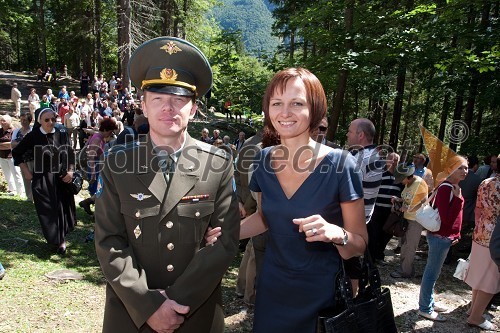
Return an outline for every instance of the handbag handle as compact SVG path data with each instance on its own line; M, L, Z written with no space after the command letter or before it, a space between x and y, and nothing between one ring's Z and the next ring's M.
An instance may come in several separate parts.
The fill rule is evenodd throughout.
M359 294L365 293L369 287L373 293L377 296L381 294L382 290L381 291L382 286L381 281L380 274L371 257L370 253L367 248L364 254L362 268L362 275L360 279L359 286Z
M378 269L375 265L367 248L362 259L362 275L359 281L359 290L358 294L362 295L366 293L370 290L377 298L382 292L382 287L380 275ZM340 300L344 302L347 308L351 309L354 305L354 301L351 281L345 271L343 260L341 260L341 269L337 276L338 287L336 291L336 301Z
M336 280L337 286L335 293L335 303L338 303L340 301L345 303L346 308L350 309L354 307L354 301L352 288L352 284L350 279L346 274L343 260L341 258L341 268L337 274Z

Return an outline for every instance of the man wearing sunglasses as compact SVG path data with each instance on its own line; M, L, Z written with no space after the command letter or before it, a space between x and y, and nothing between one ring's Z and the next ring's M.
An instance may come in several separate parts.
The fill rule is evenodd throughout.
M319 127L311 133L311 137L316 141L323 144L333 148L340 148L340 146L326 139L326 135L328 127L328 121L326 117L324 117L321 121Z
M420 153L418 153L413 156L413 165L415 169L414 175L421 177L426 183L427 184L429 193L433 190L434 186L434 181L433 177L432 172L431 170L425 167L426 158L424 154Z

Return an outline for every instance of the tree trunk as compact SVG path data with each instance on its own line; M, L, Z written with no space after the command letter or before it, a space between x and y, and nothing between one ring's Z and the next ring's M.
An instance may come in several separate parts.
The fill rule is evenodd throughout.
M389 137L389 144L396 152L398 145L398 138L400 126L403 104L404 89L406 76L406 67L402 62L398 71L396 87L397 94L395 100L394 104L394 108L391 126L391 131Z
M295 32L292 28L292 31L290 33L290 42L289 57L292 62L294 58L295 40Z
M382 100L378 100L376 103L375 108L372 119L376 130L375 132L374 143L378 143L379 142L380 132L381 121L382 105L383 104ZM370 101L372 100L370 97Z
M467 127L467 129L471 130L472 128L472 123L475 104L476 99L478 91L479 80L478 79L478 75L477 71L473 71L472 75L467 102L465 114L465 123Z
M484 110L484 105L483 107L480 103L479 105L476 122L475 131L475 136L478 137L479 137L481 131L482 123L482 118Z
M40 6L38 6L37 1L33 1L33 10L36 17L36 22L39 29L38 30L36 35L37 67L44 69L46 68L46 48L45 35L44 16L44 12L43 8L44 4L44 0L40 0Z
M443 103L443 107L441 115L440 125L438 135L438 139L442 141L444 141L444 137L446 126L447 116L449 112L450 104L449 98L449 94L445 92L444 100Z
M431 87L429 86L426 90L426 97L424 110L424 114L423 127L427 129L428 125L429 118L430 102L430 91ZM422 152L424 148L423 144L424 145L422 136L420 136L420 142L418 151L421 152Z
M181 32L180 37L184 39L188 38L187 37L187 34L185 20L184 18L188 15L189 7L189 0L184 0L183 3L183 13L181 23Z
M407 106L405 114L405 123L403 133L403 138L402 142L406 142L408 138L408 125L410 122L412 118L412 106L413 88L411 84L410 85L411 87L408 95L408 99ZM414 71L412 77L413 80L414 75Z
M380 132L380 136L379 143L380 145L384 144L385 137L386 123L388 108L388 104L389 103L385 102L383 107L382 114Z
M342 69L339 74L339 78L333 104L333 111L329 122L329 126L327 134L327 140L333 141L335 135L337 131L338 124L340 116L342 112L344 97L346 90L349 73L348 69ZM346 35L350 35L352 31L353 27L354 10L355 2L354 0L346 0L345 17L345 27ZM352 38L346 38L346 50L352 50L354 47L354 42Z
M464 99L463 94L464 90L463 88L459 88L458 92L457 90L455 109L454 108L453 118L453 122L456 122L461 120L461 118L463 110L463 101ZM451 128L452 132L450 132L450 143L449 147L456 152L457 148L457 144L458 142L454 139L454 135L458 133L454 133L454 128Z
M161 34L162 33L163 36L171 36L172 34L173 20L172 18L174 6L172 2L174 2L171 0L162 0L160 4L161 14L163 22Z
M94 0L95 2L95 25L96 43L95 56L97 68L97 75L102 74L102 61L101 48L102 44L101 37L101 0Z
M21 68L20 48L20 42L19 38L20 30L19 25L16 21L16 44L17 62L17 70L20 70Z
M309 46L308 40L304 40L303 47L303 61L305 62L307 60L308 56L308 44Z
M130 0L118 0L117 9L118 13L118 40L119 74L122 78L123 87L129 88L130 84L130 80L127 68L131 53L130 46L130 19L131 11ZM140 89L140 86L135 88Z

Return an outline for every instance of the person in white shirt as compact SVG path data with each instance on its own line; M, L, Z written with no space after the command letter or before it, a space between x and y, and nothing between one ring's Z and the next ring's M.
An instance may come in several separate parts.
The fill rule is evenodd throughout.
M113 77L112 75L112 77L109 82L109 90L111 94L114 92L116 84L117 84L117 82L114 75Z
M80 120L79 116L75 111L73 107L74 106L70 106L69 111L64 116L64 121L63 123L66 128L69 135L73 142L73 149L76 149L78 140L78 128L80 124Z
M11 91L11 99L14 103L15 109L15 117L19 117L20 116L21 108L21 98L22 96L17 84L18 83L13 83L13 85Z
M31 87L30 94L28 97L28 104L30 113L32 118L34 117L34 111L40 107L40 100L39 96L36 92L36 89Z
M32 129L31 123L33 119L30 113L25 113L20 116L20 120L21 126L20 128L16 128L12 134L11 144L11 148L14 149L21 141ZM31 180L27 180L23 173L20 172L23 180L25 192L28 201L33 201L32 193ZM34 161L27 156L25 156L25 162L29 170L32 172L34 167ZM35 158L32 155L31 158Z
M81 101L80 112L81 115L82 113L87 124L88 125L90 125L90 116L92 112L91 104L88 103L86 99L85 99Z

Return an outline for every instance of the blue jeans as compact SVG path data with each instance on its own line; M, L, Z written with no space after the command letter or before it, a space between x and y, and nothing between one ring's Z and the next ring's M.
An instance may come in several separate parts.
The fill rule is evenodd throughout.
M436 236L428 232L427 235L427 240L429 248L427 261L422 279L419 300L419 310L425 313L433 313L434 301L433 292L435 284L441 272L442 267L446 258L452 242L450 239Z

